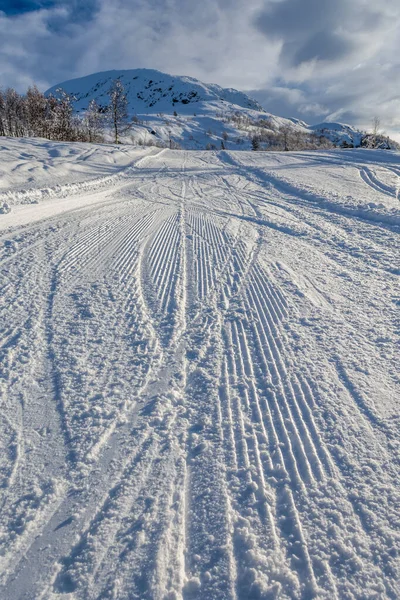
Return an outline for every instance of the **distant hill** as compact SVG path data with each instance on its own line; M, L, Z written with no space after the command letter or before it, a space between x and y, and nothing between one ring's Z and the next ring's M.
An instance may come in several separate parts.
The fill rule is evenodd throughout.
M308 127L318 135L322 135L338 145L353 145L358 148L361 144L363 135L361 131L358 130L350 125L332 122L326 122L314 125Z
M106 105L108 101L107 92L113 80L118 79L123 83L127 95L129 112L133 114L138 114L150 112L170 112L175 109L180 112L191 113L195 110L202 111L210 103L218 103L222 109L233 105L244 108L265 112L259 103L249 97L243 92L232 89L226 89L214 84L205 84L194 78L183 76L174 76L150 69L134 69L130 70L114 70L102 72L64 82L50 88L46 93L55 93L57 88L61 87L66 91L76 97L76 111L85 110L92 99L96 100L99 105Z
M311 126L302 121L280 117L269 113L256 101L243 92L229 88L223 88L215 84L206 84L192 77L171 75L150 69L131 69L106 71L63 82L47 90L46 95L56 95L60 87L75 98L74 106L76 113L83 114L92 99L103 109L109 102L108 91L113 81L119 79L124 86L128 102L128 111L133 123L123 142L155 145L169 145L190 149L251 149L254 138L258 139L261 149L303 149L318 144L345 147L360 147L366 135L349 125L338 123L323 123ZM287 129L292 134L289 144L282 141L282 134L287 141Z

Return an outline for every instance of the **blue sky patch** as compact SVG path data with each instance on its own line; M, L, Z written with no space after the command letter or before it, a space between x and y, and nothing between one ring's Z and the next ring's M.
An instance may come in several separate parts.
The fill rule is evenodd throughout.
M0 10L7 15L16 15L34 11L43 8L50 8L58 3L53 0L1 0L0 5Z

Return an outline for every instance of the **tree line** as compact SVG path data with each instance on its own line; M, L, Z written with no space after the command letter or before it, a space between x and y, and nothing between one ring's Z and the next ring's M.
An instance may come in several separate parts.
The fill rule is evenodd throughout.
M40 137L56 141L67 141L100 142L104 141L104 131L107 126L112 129L115 143L119 143L121 135L126 132L129 125L127 108L128 102L123 85L118 79L113 81L108 92L109 102L107 106L99 106L95 100L91 101L85 113L81 116L74 114L74 103L76 98L61 88L57 89L55 95L51 94L47 96L40 92L36 86L31 86L25 94L19 94L13 87L0 92L0 136L21 137Z
M259 128L256 133L250 134L252 150L257 151L264 150L283 151L328 149L333 148L334 144L327 138L317 134L299 130L294 127L285 124L278 128L272 130Z
M120 143L121 136L127 133L131 126L140 122L136 115L128 122L128 100L123 84L117 79L112 82L108 91L108 104L100 107L94 99L90 102L87 109L80 115L74 112L75 97L61 88L57 89L55 94L45 95L35 86L31 86L24 95L11 88L0 92L0 136L21 137L39 137L57 141L102 143L106 129L109 136L112 131L114 143ZM322 131L320 135L305 131L289 124L277 126L270 117L255 120L239 112L228 114L217 114L222 120L247 133L247 138L254 151L269 150L276 151L326 149L338 146L343 147L354 147L353 143L344 141L330 141ZM387 137L380 129L380 120L375 116L372 131L361 135L360 146L370 148L399 149L399 144ZM224 132L220 144L221 149L227 148L228 134ZM170 135L169 148L180 148ZM215 150L219 148L211 142L206 145L206 149ZM245 138L237 138L236 143L245 143ZM214 137L210 129L206 135Z

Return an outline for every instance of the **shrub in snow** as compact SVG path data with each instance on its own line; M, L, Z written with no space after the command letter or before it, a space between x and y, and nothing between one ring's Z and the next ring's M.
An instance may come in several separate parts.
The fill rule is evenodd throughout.
M11 207L5 202L4 202L0 204L0 214L6 214L11 212Z

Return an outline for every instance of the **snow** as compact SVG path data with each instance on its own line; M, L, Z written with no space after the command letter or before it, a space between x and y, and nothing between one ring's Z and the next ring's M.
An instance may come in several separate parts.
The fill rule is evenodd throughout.
M275 131L283 127L289 127L294 131L316 134L326 138L339 146L344 142L360 146L363 134L349 125L338 123L323 123L311 126L300 120L280 117L272 114L245 93L234 89L225 89L215 84L207 84L191 77L170 75L156 70L146 69L106 71L63 82L52 87L45 93L56 95L61 87L75 99L74 108L77 113L84 113L93 99L104 109L109 103L108 92L113 81L119 79L123 84L127 98L127 109L130 117L134 116L140 121L133 124L131 130L123 139L126 143L161 144L169 145L170 139L184 149L204 149L211 145L217 149L221 148L221 141L230 150L251 150L251 137L259 132L256 123L260 120L267 120ZM253 123L240 126L231 119L234 114Z
M169 146L170 140L187 149L205 149L209 144L219 148L226 134L230 137L224 141L225 146L242 149L251 147L248 131L244 131L227 121L227 116L236 113L253 120L270 117L275 124L285 124L291 121L269 115L259 104L244 93L233 89L224 89L214 84L206 84L191 77L175 76L148 69L134 69L132 70L116 70L99 73L57 84L48 90L46 94L56 94L60 87L76 98L74 105L76 113L82 113L87 109L90 102L94 100L103 108L109 104L108 91L112 82L118 78L123 83L128 103L127 107L130 118L134 116L140 122L133 123L131 129L122 139L127 143L159 144Z
M230 104L259 111L263 110L259 104L244 93L234 89L225 89L215 84L205 84L194 78L185 76L174 76L151 69L133 69L129 70L115 70L98 73L60 83L49 89L45 94L56 94L58 87L77 97L76 106L77 111L85 110L94 97L100 105L107 105L109 101L108 91L112 82L116 79L120 79L126 91L129 109L132 114L154 112L171 112L171 105L175 104L179 110L192 114L198 107L201 111L203 103L216 101L227 106Z
M0 598L4 600L184 599L394 599L400 597L399 362L400 252L399 153L368 150L283 153L174 151L128 146L70 144L2 138L1 143L0 200L12 209L0 215L0 398Z
M333 142L335 144L340 145L344 143L351 144L355 147L360 146L363 137L363 133L352 126L347 124L331 122L324 122L316 125L309 126L309 129L318 135L322 135Z

